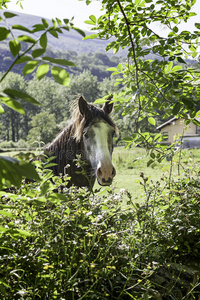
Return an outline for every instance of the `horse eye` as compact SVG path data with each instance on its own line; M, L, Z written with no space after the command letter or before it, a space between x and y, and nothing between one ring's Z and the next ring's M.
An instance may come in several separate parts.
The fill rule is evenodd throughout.
M87 140L89 137L88 133L85 133L84 136Z

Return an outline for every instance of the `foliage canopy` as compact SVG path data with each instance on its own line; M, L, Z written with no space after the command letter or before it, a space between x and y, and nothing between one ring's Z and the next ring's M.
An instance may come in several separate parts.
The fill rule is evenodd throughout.
M113 36L116 40L110 42L106 50L112 49L116 54L120 48L128 48L127 64L119 64L117 68L109 68L113 75L120 75L123 77L116 80L116 84L122 84L125 88L115 97L114 101L124 108L124 114L135 116L136 130L137 134L135 134L127 140L129 144L141 142L146 144L147 147L154 147L155 140L151 140L148 133L142 133L140 129L140 121L148 116L149 123L155 125L154 117L161 111L165 112L164 117L168 117L172 115L184 117L186 125L190 119L196 124L200 124L195 118L198 114L196 107L199 102L200 91L199 84L199 79L200 73L193 68L187 65L185 59L189 57L198 58L198 51L200 31L200 23L195 24L196 30L193 32L185 31L180 31L179 26L180 22L187 22L195 13L191 11L196 0L178 1L170 1L134 0L136 1L103 0L102 5L104 14L98 18L92 15L86 23L92 25L92 30L96 30L99 32L85 38L95 38L108 39ZM157 33L152 29L154 24L159 24L166 27L168 31L167 37ZM156 60L147 59L146 57L149 53L153 53L158 56ZM86 1L88 5L90 1Z

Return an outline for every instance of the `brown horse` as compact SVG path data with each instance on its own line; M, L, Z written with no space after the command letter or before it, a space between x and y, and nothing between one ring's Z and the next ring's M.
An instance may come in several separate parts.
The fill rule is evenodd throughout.
M96 177L99 184L105 186L110 185L116 173L115 169L112 163L113 140L113 136L117 129L115 125L109 116L113 107L113 103L110 103L111 97L107 100L101 110L93 105L87 103L85 99L81 96L78 100L78 104L73 113L70 125L63 129L46 149L49 156L55 156L55 160L51 161L57 164L52 168L55 175L68 174L71 178L68 186L74 185L79 187L84 186L91 188L93 187ZM77 155L81 155L81 158L84 162L84 171L85 175L80 173L80 168L77 167L76 162Z

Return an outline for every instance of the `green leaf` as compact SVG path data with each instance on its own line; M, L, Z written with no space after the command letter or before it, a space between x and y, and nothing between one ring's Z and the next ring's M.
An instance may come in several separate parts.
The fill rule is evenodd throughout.
M56 18L56 20L58 24L58 26L62 26L62 21L60 19Z
M153 117L149 117L148 120L149 123L154 126L156 125L156 122L154 118Z
M0 113L4 113L4 110L2 106L0 104Z
M96 99L94 103L97 104L102 104L106 102L106 99L104 98L98 98L100 99Z
M41 64L38 68L36 74L37 78L40 80L44 77L45 77L49 70L49 64Z
M19 58L16 62L16 64L20 64L30 61L32 61L32 58L28 56L23 56Z
M177 57L177 60L181 63L187 64L186 63L181 57Z
M32 51L32 54L33 58L36 58L44 54L46 50L47 49L41 48L40 49L36 49Z
M131 137L125 137L122 139L126 142L132 142L133 140L133 138Z
M5 89L3 92L9 96L15 99L15 98L19 98L34 105L40 105L40 103L32 97L29 95L21 91L13 89Z
M89 18L91 20L86 20L84 23L92 25L96 25L96 23L97 21L95 16L94 15L90 15Z
M47 20L43 18L42 17L42 22L45 28L48 28L49 25Z
M42 34L42 36L40 38L40 46L44 49L46 50L47 44L47 34L46 33Z
M82 39L85 40L90 39L94 39L98 37L98 34L91 34L90 36L86 36Z
M14 40L10 40L12 41L9 41L9 46L11 54L12 52L13 57L14 57L19 54L20 49L21 51L21 46L19 42Z
M8 30L8 29L4 27L0 27L0 41L2 41L6 39L9 35L10 34L10 30Z
M5 183L5 185L9 187L9 186L14 185L18 187L20 186L23 177L24 177L35 180L40 180L40 179L36 171L34 166L29 163L17 160L16 158L8 157L4 156L0 156L0 189Z
M0 232L5 232L9 230L9 228L6 228L2 226L0 226ZM0 281L1 284L3 282L1 281ZM1 184L0 182L0 186L1 188ZM6 287L6 284L5 285Z
M173 66L173 62L171 60L171 62L167 64L166 68L167 72L170 72Z
M200 29L200 23L195 23L195 27L198 29Z
M22 36L18 36L17 40L18 38L18 40L23 42L35 44L36 42L33 38L25 35L20 35Z
M69 25L69 21L70 23L69 19L63 19L64 23L67 25Z
M13 233L12 231L10 232L12 236L13 234L15 237L16 234L21 236L30 237L32 234L29 232L25 230L19 229L15 229Z
M87 20L83 22L86 24L93 25L95 25L95 24L93 21Z
M33 28L32 32L36 33L35 32L43 31L47 28L43 25L45 24L37 24L33 25L34 30Z
M12 18L18 15L16 15L16 14L8 12L4 12L5 19L6 18Z
M31 61L29 62L24 66L23 71L23 75L25 76L33 72L37 66L39 62L37 61Z
M49 31L49 32L53 37L58 38L58 34L56 29L55 28L51 28Z
M107 69L107 71L118 72L119 73L117 68L115 67L111 67Z
M194 105L192 101L186 98L180 100L185 104L185 105L187 109L193 109L194 107Z
M13 29L22 31L30 33L33 32L31 30L21 25L13 25L12 28Z
M178 114L178 113L180 110L181 106L180 102L177 102L174 106L172 110L172 114L174 115Z
M200 123L197 119L193 119L192 121L196 126L200 127Z
M90 15L89 17L91 21L93 21L96 25L96 17L94 15Z
M15 218L16 216L9 212L5 210L0 210L0 215L7 216L5 217Z
M18 164L16 164L15 168L18 174L19 174L23 177L25 177L29 179L36 180L40 180L40 178L37 172L36 171L35 167L30 163L28 163L24 161L19 161Z
M177 65L173 67L171 71L172 72L176 72L180 70L182 70L182 66L178 65Z
M25 112L21 104L16 101L13 99L12 99L9 97L1 96L0 94L0 99L3 103L4 104L10 108L16 111L21 114L25 114Z
M147 162L147 167L149 167L154 161L155 160L151 159Z
M121 73L123 70L123 66L120 62L117 67Z
M54 79L60 84L65 86L69 86L70 81L70 77L68 72L65 70L59 67L55 66L53 66L51 70L51 73Z
M76 66L76 64L74 64L74 63L64 59L57 59L50 57L43 57L42 59L50 62L51 63L52 63L64 66Z
M74 27L73 28L73 29L83 36L84 38L85 36L85 32L78 28Z

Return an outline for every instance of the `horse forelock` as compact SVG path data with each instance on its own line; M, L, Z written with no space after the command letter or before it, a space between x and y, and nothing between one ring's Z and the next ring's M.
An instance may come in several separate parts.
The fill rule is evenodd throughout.
M81 114L78 105L76 108L73 113L72 118L73 134L73 138L75 138L77 142L81 142L80 141L82 137L84 128L88 127L89 125L100 121L101 120L103 120L113 127L117 134L118 130L117 127L107 114L101 108L97 108L97 107L91 104L88 104L89 111L85 114L83 115Z
M97 108L97 107L91 104L88 104L89 112L83 115L82 115L79 109L79 107L76 100L76 102L75 106L73 103L73 109L71 117L70 124L61 131L47 148L51 149L49 148L54 149L58 147L60 148L67 147L71 144L72 141L74 141L78 144L81 140L83 135L83 130L91 124L98 122L102 119L114 128L116 133L118 134L118 130L115 124L114 123L106 113L101 108Z

